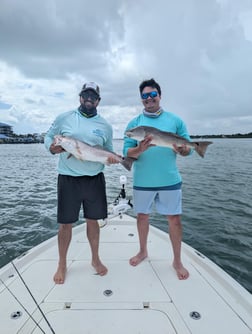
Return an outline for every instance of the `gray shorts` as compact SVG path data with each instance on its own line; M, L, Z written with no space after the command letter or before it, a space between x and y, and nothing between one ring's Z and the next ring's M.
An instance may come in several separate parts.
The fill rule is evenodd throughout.
M182 189L168 190L139 190L133 189L133 207L136 214L141 213L145 214L149 214L154 211L153 207L154 205L156 210L159 214L166 215L178 215L182 214Z
M58 175L58 214L57 212L58 223L66 224L78 221L81 207L82 205L84 218L92 219L96 220L101 219L105 219L107 216L107 209L106 188L104 174L100 172L98 175L92 176L82 176L76 177L65 175Z

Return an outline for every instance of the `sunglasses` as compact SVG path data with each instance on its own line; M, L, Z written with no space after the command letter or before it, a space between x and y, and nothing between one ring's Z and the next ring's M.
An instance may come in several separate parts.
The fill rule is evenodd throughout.
M158 96L158 92L157 91L153 91L148 93L143 93L141 94L141 98L145 100L146 99L149 97L154 98Z
M92 92L88 91L86 92L81 93L81 97L85 100L89 99L88 98L92 100L93 101L95 101L99 99L99 96L96 94Z

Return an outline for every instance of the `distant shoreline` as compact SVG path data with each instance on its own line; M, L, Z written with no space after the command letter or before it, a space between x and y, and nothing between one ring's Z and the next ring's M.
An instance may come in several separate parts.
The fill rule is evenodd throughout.
M224 139L228 138L232 139L236 138L252 138L252 131L251 133L245 134L232 134L222 135L224 134L218 135L190 135L190 138L193 139L209 139L209 138L213 139L215 138ZM114 138L114 140L123 140L123 138Z
M252 131L251 133L245 134L238 134L218 135L190 135L191 139L201 139L199 140L206 139L241 139L252 138ZM14 138L16 137L10 139L13 139L11 140L1 140L0 138L0 144L29 144L40 143L44 143L44 141L43 140L39 140L39 141L33 138L28 138L31 140L20 140L18 137ZM123 141L123 138L113 138L113 140Z
M238 134L222 135L190 135L191 138L232 138L230 139L235 138L252 138L252 131L251 133L245 134Z

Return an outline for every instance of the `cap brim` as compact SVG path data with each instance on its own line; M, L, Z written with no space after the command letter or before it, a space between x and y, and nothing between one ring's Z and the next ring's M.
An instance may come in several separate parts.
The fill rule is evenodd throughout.
M89 87L84 89L80 92L80 96L81 94L82 93L86 91L89 91L90 90L97 94L99 96L100 96L96 90L92 88Z

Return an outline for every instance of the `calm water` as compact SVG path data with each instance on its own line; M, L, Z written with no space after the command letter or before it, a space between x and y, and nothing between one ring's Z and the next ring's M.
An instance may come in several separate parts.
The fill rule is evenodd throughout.
M252 184L251 180L252 152L252 139L218 139L210 146L204 159L195 154L186 158L178 157L178 163L183 179L183 221L184 231L183 240L210 258L224 269L248 290L252 293ZM9 145L1 144L0 149L0 242L8 250L4 253L2 248L0 254L0 267L30 248L57 233L56 212L56 184L57 176L56 167L58 157L50 155L45 149L43 144L28 144ZM107 182L108 201L112 202L120 191L119 177L122 173L128 177L127 194L132 196L132 174L118 165L106 167L105 173ZM151 218L152 224L163 230L167 231L167 225L164 218L153 214ZM115 141L114 148L116 152L121 153L122 141Z

